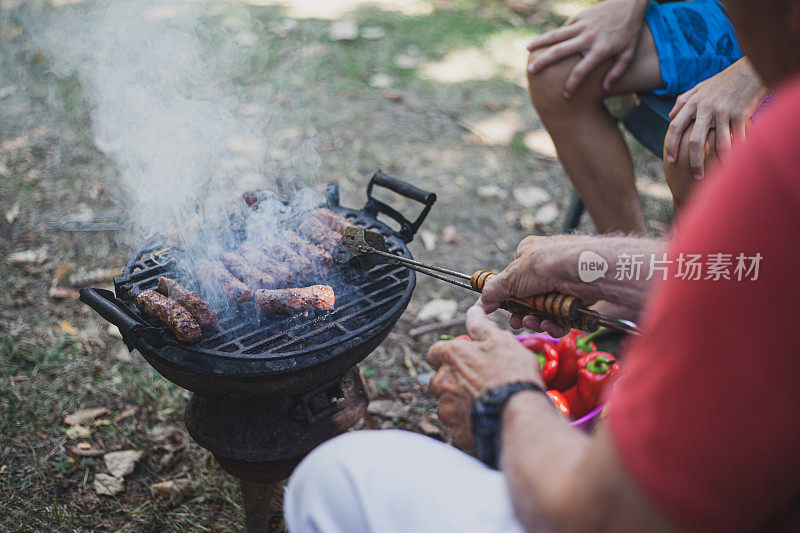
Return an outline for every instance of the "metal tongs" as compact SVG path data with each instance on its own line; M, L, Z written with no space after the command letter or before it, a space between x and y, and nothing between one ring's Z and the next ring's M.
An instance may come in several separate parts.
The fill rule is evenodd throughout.
M446 282L480 293L488 280L497 274L484 270L477 270L471 275L424 263L389 252L383 236L378 233L358 227L349 226L343 229L343 236L333 254L336 261L340 263L358 262L367 267L374 265L378 257ZM505 301L500 307L514 313L535 316L541 320L551 320L564 327L590 332L597 330L600 326L626 333L639 334L640 330L634 322L598 313L587 308L579 298L565 294L553 292L528 298L513 298Z

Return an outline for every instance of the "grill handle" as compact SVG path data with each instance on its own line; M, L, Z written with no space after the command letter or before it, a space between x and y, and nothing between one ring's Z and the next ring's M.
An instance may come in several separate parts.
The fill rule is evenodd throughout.
M372 177L367 187L367 202L363 209L368 214L372 216L382 213L388 216L400 224L400 235L406 244L411 242L414 236L425 219L436 200L436 194L424 191L411 184L392 177L379 170ZM393 208L373 197L372 190L376 185L390 190L400 195L423 204L423 208L416 220L412 222Z
M151 344L157 347L164 345L163 336L159 331L144 324L125 311L120 300L116 298L115 294L109 290L93 288L82 288L79 293L79 299L99 314L110 323L118 327L125 343L129 350L134 349L130 339L134 336L144 337Z

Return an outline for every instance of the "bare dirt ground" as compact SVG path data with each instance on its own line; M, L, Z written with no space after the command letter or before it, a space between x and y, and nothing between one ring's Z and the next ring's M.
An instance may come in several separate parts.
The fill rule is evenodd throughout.
M68 530L241 530L244 517L237 485L186 433L181 418L188 393L162 378L107 330L108 324L77 301L69 276L107 267L119 272L134 245L113 231L65 231L56 224L63 216L81 212L114 212L116 170L94 144L89 111L76 78L56 79L47 58L26 26L24 3L6 0L0 2L0 351L0 528L19 531ZM339 181L345 205L361 207L368 178L377 168L438 195L438 201L411 248L415 257L469 272L477 268L500 269L511 260L517 243L528 234L556 234L569 198L569 188L547 136L527 102L523 72L526 41L581 6L566 2L417 1L411 2L331 2L315 11L309 2L261 2L223 7L255 24L255 31L243 37L250 48L250 70L238 80L244 105L284 106L294 123L280 133L287 139L309 139L320 160L315 182ZM461 334L461 326L435 327L430 332L412 335L419 327L460 317L475 295L430 279L420 278L410 306L386 341L360 365L375 403L363 425L377 428L400 427L448 441L448 434L436 417L436 404L424 391L425 351L441 334ZM669 223L671 208L658 161L634 144L642 198L654 234L661 234ZM107 469L101 457L91 457L93 450L143 449L144 453L116 496L98 495L92 482ZM174 505L149 489L155 482L189 478L193 487ZM64 417L82 408L107 409L69 433ZM333 40L331 24L352 19L359 35L351 40ZM303 69L282 69L281 58L288 54L303 61ZM391 199L400 211L412 213L417 208L411 202ZM442 311L429 314L431 300L445 300ZM276 531L282 528L278 500L272 522ZM30 255L12 260L11 253L30 251ZM284 81L276 91L276 72Z

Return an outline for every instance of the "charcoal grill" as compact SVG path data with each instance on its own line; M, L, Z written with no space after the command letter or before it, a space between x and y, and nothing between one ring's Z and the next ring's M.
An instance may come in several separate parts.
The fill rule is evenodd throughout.
M264 484L285 479L302 457L317 445L352 426L363 416L368 400L364 382L355 366L384 340L409 303L416 281L415 272L397 264L379 264L363 269L334 266L342 271L333 277L338 300L334 311L313 316L279 316L263 318L247 306L239 312L223 318L216 327L203 328L203 337L196 345L181 344L160 321L143 316L132 300L137 293L156 287L159 276L172 274L176 266L169 252L158 254L165 242L155 239L147 243L127 264L121 277L114 279L114 292L95 288L81 290L80 299L119 329L128 348L138 350L155 369L170 381L195 393L186 410L187 429L195 440L213 453L222 467L242 481L249 530L257 531L266 521L264 495L268 490ZM366 188L367 201L361 210L340 206L338 184L328 184L325 206L359 225L382 234L390 251L411 258L408 246L436 200L436 196L377 171ZM413 222L372 194L378 186L423 204L422 210ZM396 230L378 218L385 215L399 226Z

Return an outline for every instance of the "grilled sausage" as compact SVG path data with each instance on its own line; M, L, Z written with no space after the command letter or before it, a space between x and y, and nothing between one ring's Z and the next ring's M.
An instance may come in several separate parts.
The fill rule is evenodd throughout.
M277 286L284 285L292 280L294 276L292 270L285 265L280 263L268 255L250 242L246 241L239 246L239 252L244 260L255 268L268 273L274 278Z
M264 242L260 243L260 248L265 252L267 256L285 265L291 265L293 271L298 273L308 271L312 266L311 259L303 255L279 238L269 239Z
M174 300L186 309L198 323L203 326L210 326L214 325L218 322L218 318L216 314L206 302L197 294L187 289L176 281L166 277L160 277L158 283L158 292Z
M151 289L142 292L135 296L134 301L141 312L148 316L157 318L167 325L179 341L186 343L190 343L199 339L202 335L199 325L186 309L174 300Z
M220 264L205 260L198 260L196 267L196 273L199 278L204 278L209 280L227 294L232 302L237 304L241 304L249 300L252 296L252 290L246 285L237 279Z
M329 270L333 264L333 258L330 253L318 245L312 244L293 231L289 230L281 230L280 235L286 245L298 251L299 254L309 258L314 265L325 271Z
M338 233L342 233L345 227L355 225L343 216L327 208L319 208L309 213L315 218L334 231Z
M260 288L272 288L276 286L276 280L273 276L254 267L239 255L232 253L224 253L221 257L223 264L234 277L251 287Z
M333 311L335 304L335 295L332 287L325 285L315 285L307 287L272 290L259 290L255 292L254 300L264 314L282 313L299 313L310 310Z
M309 240L314 243L319 245L324 249L330 252L338 244L342 237L342 234L333 230L314 217L307 217L298 227L299 232Z

